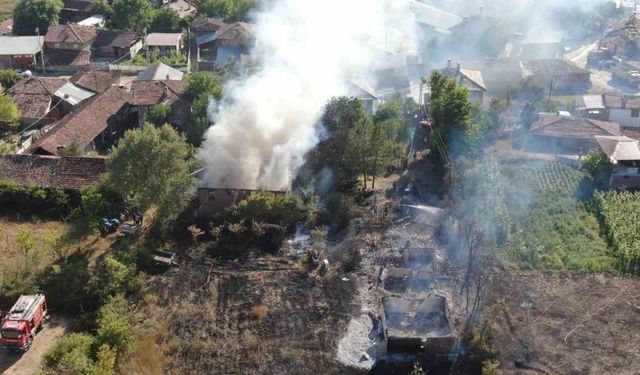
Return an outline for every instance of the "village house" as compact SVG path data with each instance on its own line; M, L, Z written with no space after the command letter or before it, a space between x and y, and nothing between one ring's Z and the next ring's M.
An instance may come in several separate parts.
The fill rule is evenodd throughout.
M10 68L15 69L33 69L40 64L42 56L42 51L44 38L37 36L0 36L0 69Z
M203 35L214 34L221 28L226 25L226 24L222 18L215 18L213 17L209 18L205 18L201 17L193 20L191 25L191 29L192 35L196 38Z
M180 33L151 33L147 35L145 42L150 51L157 51L161 55L167 55L172 52L181 53L183 46L183 35Z
M121 72L115 71L93 70L86 72L80 72L73 76L70 80L75 85L95 93L101 93L105 91L111 86L118 85L122 76Z
M88 70L90 66L90 61L91 53L90 48L98 33L94 28L69 24L67 25L54 25L50 26L44 39L45 45L45 58L46 64L55 69L61 71L69 71Z
M248 55L255 44L254 25L243 22L237 22L220 27L215 33L208 33L196 37L197 53L197 58L198 62L214 62L219 65L231 64L242 60L243 56Z
M374 90L366 81L353 79L348 81L348 96L359 99L361 101L362 105L366 111L370 114L374 114L377 108L381 101Z
M433 6L415 1L412 1L410 6L416 21L422 33L423 43L428 43L434 39L438 39L450 34L451 29L461 24L464 20L462 17L446 11L437 8Z
M557 115L559 116L544 116L531 126L527 139L527 148L532 151L555 153L560 153L584 155L591 149L598 147L596 136L620 136L622 135L619 123L582 118L577 118Z
M182 80L184 73L176 69L166 65L162 63L160 63L150 66L138 74L135 81L169 80L175 80L179 81Z
M95 157L64 157L21 154L6 154L0 156L0 180L11 182L24 186L46 188L72 190L79 190L100 184L100 175L106 171L106 159Z
M164 5L168 8L174 10L178 14L181 19L194 16L197 12L197 8L194 4L189 1L185 0L176 0Z
M59 119L65 114L63 105L55 105L62 101L55 94L67 81L66 79L54 77L27 77L17 83L7 91L7 95L11 96L22 116L22 123L25 125L31 125L37 121L42 125L50 123Z
M602 119L618 123L623 127L640 128L640 96L615 94L603 94L601 95L591 95L583 97L584 105L581 109L582 115L589 118Z
M600 148L609 158L613 164L610 180L610 186L621 190L634 189L640 189L640 141L624 136L595 136Z
M92 54L92 58L104 58L111 59L125 57L133 58L143 47L142 38L137 32L125 31L108 30L100 32L91 46Z
M514 90L521 86L525 79L525 73L522 61L511 59L501 58L495 59L488 59L480 66L484 83L489 95L502 98L506 97Z
M171 107L171 115L168 121L169 123L178 127L183 126L189 115L191 106L191 102L183 95L187 81L171 80L151 80L149 81L137 81L133 82L131 91L132 99L131 104L137 109L138 115L138 123L141 127L145 122L147 114L152 107L159 104Z
M445 68L440 70L441 73L447 77L454 79L458 84L458 85L467 89L469 93L469 100L476 104L482 106L484 102L484 95L487 90L481 70L468 69L462 68L459 62L455 67L452 63L452 60L448 60Z
M599 50L605 51L610 56L620 55L625 56L629 53L640 48L640 20L637 13L633 12L629 18L612 28L599 42Z
M500 55L501 58L511 58L521 60L521 61L539 59L561 59L564 53L563 44L563 33L562 31L545 28L541 28L535 27L526 34L523 39L517 40L513 40L507 43Z
M77 110L70 113L57 122L44 129L44 133L27 146L26 153L45 155L57 155L60 150L74 145L85 151L104 150L113 144L117 139L121 138L128 125L138 123L129 116L129 104L132 99L131 95L119 87L112 86L102 93L91 99L88 103Z
M539 59L537 60L530 60L524 63L526 71L527 78L545 88L545 92L553 91L551 92L573 94L583 92L591 87L591 73L589 70L582 68L571 62L560 59Z

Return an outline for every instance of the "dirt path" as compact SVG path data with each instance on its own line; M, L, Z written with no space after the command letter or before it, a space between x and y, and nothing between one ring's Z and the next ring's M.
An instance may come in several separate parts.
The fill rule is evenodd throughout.
M54 317L48 324L43 331L36 335L33 345L29 351L23 354L8 352L4 350L0 350L0 373L7 375L30 375L37 374L40 369L40 362L43 355L50 348L63 336L69 332L69 318Z

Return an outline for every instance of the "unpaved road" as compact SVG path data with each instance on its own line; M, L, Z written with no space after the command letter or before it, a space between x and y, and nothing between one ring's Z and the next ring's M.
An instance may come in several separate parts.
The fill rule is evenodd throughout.
M68 329L70 320L66 318L54 317L47 325L44 330L37 334L30 350L23 354L8 352L0 349L0 373L6 375L33 375L39 372L41 359L44 354L50 348L63 336L71 330Z

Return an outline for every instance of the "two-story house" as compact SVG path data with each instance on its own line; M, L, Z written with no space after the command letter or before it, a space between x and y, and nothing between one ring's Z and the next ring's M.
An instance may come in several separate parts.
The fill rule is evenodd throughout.
M91 46L98 34L97 30L94 28L69 24L67 25L54 25L50 26L44 39L45 49L45 59L46 65L60 71L69 71L88 70L90 66Z
M601 150L609 157L613 164L610 180L610 185L612 188L627 189L640 189L640 142L634 139L624 136L595 136Z

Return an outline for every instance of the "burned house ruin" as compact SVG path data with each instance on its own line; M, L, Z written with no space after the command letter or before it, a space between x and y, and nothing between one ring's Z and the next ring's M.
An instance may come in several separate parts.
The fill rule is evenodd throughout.
M432 296L420 299L414 299L395 296L389 296L382 299L383 344L380 351L388 355L395 354L407 354L431 356L446 356L451 352L456 340L450 320L446 298L441 296Z

